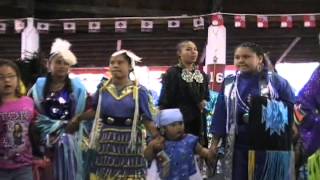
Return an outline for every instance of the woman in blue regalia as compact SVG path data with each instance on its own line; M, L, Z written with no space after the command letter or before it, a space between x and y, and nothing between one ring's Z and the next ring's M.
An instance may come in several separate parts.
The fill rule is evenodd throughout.
M93 108L82 115L79 116L78 120L87 119L84 117L91 117L95 116L90 139L90 147L95 156L91 160L91 171L90 180L103 179L145 179L146 173L147 163L143 156L143 147L145 144L143 134L143 126L150 131L153 137L158 136L158 132L153 122L154 106L152 102L152 98L146 88L137 83L139 82L130 80L129 74L134 72L135 62L140 61L140 57L136 56L133 52L125 50L121 50L112 54L109 65L112 78L104 82L95 94L93 100Z
M244 180L251 179L291 179L293 174L292 169L294 163L292 159L293 156L291 147L292 143L291 136L292 118L292 106L294 102L294 95L288 82L273 71L268 66L268 62L265 56L264 50L257 44L249 42L245 42L236 47L234 55L234 63L238 70L236 74L225 78L221 91L218 97L214 115L212 121L211 132L213 135L213 140L210 148L218 155L218 151L225 156L221 159L225 178L230 179ZM226 151L221 151L223 147Z
M77 114L81 113L85 110L87 95L86 89L79 79L75 78L69 78L69 71L71 66L77 63L76 56L68 49L71 45L68 41L58 38L57 37L51 48L51 53L48 62L48 66L49 72L47 76L39 78L37 80L29 92L35 102L37 110L39 113L38 118L36 122L36 126L40 133L41 144L45 145L45 155L48 156L53 163L53 177L48 177L57 180L78 180L85 179L83 164L83 155L80 149L82 145L85 126L81 125L80 130L74 133L74 130L79 128L75 124L71 119ZM47 178L48 172L45 172Z

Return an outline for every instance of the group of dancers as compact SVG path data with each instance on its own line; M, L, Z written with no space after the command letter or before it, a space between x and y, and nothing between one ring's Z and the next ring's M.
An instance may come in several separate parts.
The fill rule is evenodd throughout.
M218 160L222 168L224 178L240 180L253 179L294 179L301 176L298 170L306 166L305 177L311 179L320 179L320 144L317 140L320 135L320 98L319 94L320 84L320 70L319 66L296 98L289 84L285 79L278 75L266 57L265 52L259 45L251 42L242 43L234 49L234 64L237 68L236 74L226 77L218 96L209 133L204 116L210 96L208 86L209 78L197 64L198 52L197 47L193 41L181 41L177 46L177 64L169 68L163 76L159 104L155 104L149 90L129 75L135 73L135 64L142 59L131 51L120 50L113 53L108 62L111 78L100 82L95 93L90 97L80 79L69 77L70 68L77 63L77 58L70 49L71 43L58 37L53 43L47 64L48 74L44 77L39 77L25 95L22 90L20 69L11 60L0 60L0 180L29 179L63 180L138 179L156 179L173 180L202 179L201 168L197 162L197 158L204 159L208 167L215 167ZM302 143L302 150L297 152L294 148L298 141ZM207 134L211 134L212 138L208 140ZM298 165L297 157L301 157Z

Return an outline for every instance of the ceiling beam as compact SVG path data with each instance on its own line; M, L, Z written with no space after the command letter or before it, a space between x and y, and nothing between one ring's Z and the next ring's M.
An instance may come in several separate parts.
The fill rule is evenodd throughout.
M17 1L16 3L16 7L19 8L23 9L24 10L23 15L24 13L24 16L30 17L34 16L34 11L35 1L33 0L24 0L22 1Z
M307 0L303 1L297 0L291 0L289 5L287 1L274 0L264 1L266 0L254 1L248 1L235 0L233 1L223 1L223 11L225 12L240 13L247 13L268 14L286 14L290 13L294 14L301 13L318 13L320 4L320 0Z
M215 12L222 12L223 11L223 7L222 6L223 0L211 0L212 6L212 10L210 11Z
M285 57L289 54L293 47L295 47L295 46L301 39L301 37L296 37L290 44L286 49L281 55L280 57L276 62L277 64L282 62Z
M5 6L10 5L14 2L11 0L1 0L0 2L0 6Z
M67 12L71 12L69 13L79 12L98 15L122 16L161 16L176 15L180 15L184 13L186 13L185 12L177 10L172 11L155 9L143 9L131 8L121 7L121 8L101 6L95 6L81 5L71 4L73 5L68 4L48 3L38 2L36 3L35 4L35 10L38 11L46 11Z

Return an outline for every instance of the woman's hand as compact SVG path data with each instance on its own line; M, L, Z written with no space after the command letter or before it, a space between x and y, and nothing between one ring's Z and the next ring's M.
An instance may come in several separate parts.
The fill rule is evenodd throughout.
M153 147L152 148L155 153L159 152L164 149L164 144L165 140L164 137L160 136L157 136L156 138L151 141L150 141L149 145Z
M73 117L69 123L67 125L65 129L66 132L70 134L72 134L77 131L78 131L80 123L81 123L81 118L80 120L79 116L74 116L76 117Z
M162 151L164 148L164 143L165 139L161 136L157 136L157 137L150 141L149 143L144 151L144 157L149 160L153 160L157 156L158 152Z
M217 146L213 146L213 145L209 148L208 157L209 158L207 158L210 163L211 161L211 163L215 161L216 160L218 151L218 147Z
M213 136L212 142L210 147L209 150L208 155L208 159L211 163L217 160L218 156L218 153L219 149L222 145L222 140L221 138L217 136Z

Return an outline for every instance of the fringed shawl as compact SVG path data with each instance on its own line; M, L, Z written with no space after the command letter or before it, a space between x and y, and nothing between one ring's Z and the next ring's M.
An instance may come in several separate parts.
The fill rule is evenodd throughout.
M249 127L250 141L248 167L249 179L264 179L267 177L273 177L277 179L290 179L289 175L293 174L291 170L287 169L293 169L293 159L293 155L291 149L291 126L293 118L292 115L292 108L294 96L288 83L275 73L269 72L265 74L265 77L259 79L259 88L260 96L251 98L251 102L249 112ZM224 92L226 107L226 131L227 135L225 140L226 142L226 150L223 162L224 174L226 179L232 179L233 158L235 139L237 132L237 113L238 109L237 105L239 100L236 94L237 83L237 77L227 77L224 83ZM256 154L260 154L261 151L266 158L263 172L259 172L259 176L256 176L255 169L255 162ZM273 108L277 109L273 114L267 113ZM266 88L269 101L264 97ZM276 126L272 126L275 121L280 123ZM274 120L274 116L281 119ZM264 111L264 117L262 114Z
M56 178L60 179L64 177L80 180L84 178L85 174L83 167L83 163L84 163L82 159L83 155L79 147L83 147L84 133L88 133L88 131L83 123L80 124L80 130L73 135L65 134L63 128L67 122L65 121L51 119L44 114L39 114L38 119L36 123L41 132L41 139L43 142L47 142L47 145L51 145L47 141L50 134L55 133L59 138L58 142L66 145L58 145L57 148L62 149L58 152L63 153L63 162L61 161L65 167L68 164L73 167L67 167L67 169L58 169L64 167L61 164L54 170L58 173ZM70 94L74 96L75 111L74 114L82 113L85 109L87 94L86 90L84 86L78 78L71 79L73 94ZM31 92L37 108L40 113L43 113L44 111L41 105L45 97L44 98L43 90L46 82L46 78L38 78L35 84L30 91ZM60 173L63 172L68 172L68 168L76 169L76 174L72 174L72 172L66 173ZM73 154L75 159L74 160L71 154Z

